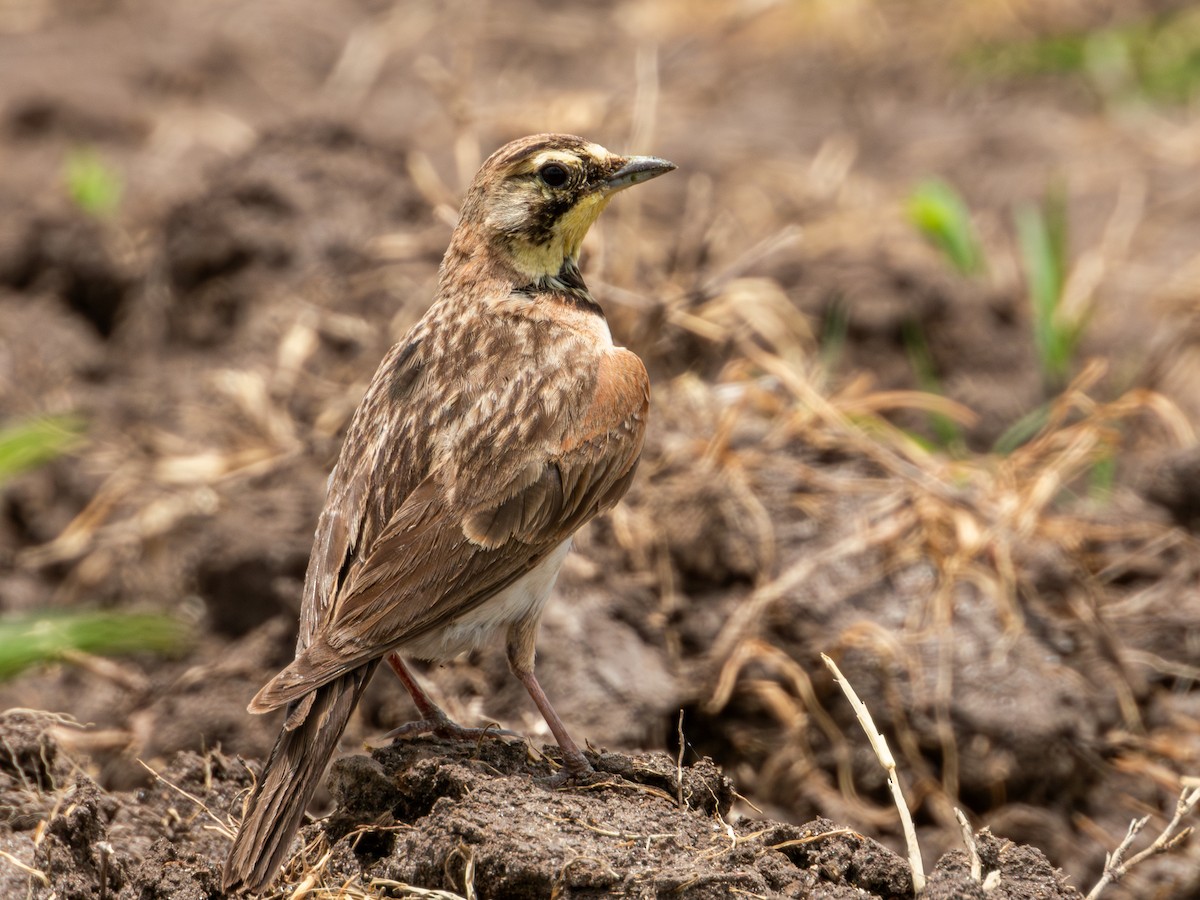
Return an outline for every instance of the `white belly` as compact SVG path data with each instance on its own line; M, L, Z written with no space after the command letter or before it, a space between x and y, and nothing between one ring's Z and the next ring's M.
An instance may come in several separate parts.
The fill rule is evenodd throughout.
M454 619L443 628L397 648L402 655L431 661L449 659L463 652L474 649L488 640L495 632L505 630L514 622L528 618L540 616L570 547L571 540L567 539L557 547L537 566L507 588L474 609Z

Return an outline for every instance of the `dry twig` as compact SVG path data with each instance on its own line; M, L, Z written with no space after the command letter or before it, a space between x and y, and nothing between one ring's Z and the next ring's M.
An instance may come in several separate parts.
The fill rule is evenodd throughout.
M1154 855L1169 851L1187 837L1194 829L1190 826L1177 833L1174 832L1184 817L1191 813L1200 801L1200 787L1187 786L1180 793L1173 816L1151 845L1125 861L1124 856L1138 834L1149 821L1149 816L1133 820L1124 838L1111 854L1106 855L1106 864L1101 878L1088 894L1086 900L1096 900L1107 886L1120 880L1130 869Z

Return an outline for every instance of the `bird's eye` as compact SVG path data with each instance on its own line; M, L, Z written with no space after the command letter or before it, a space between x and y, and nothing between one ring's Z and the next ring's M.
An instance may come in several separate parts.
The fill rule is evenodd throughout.
M539 175L544 183L553 188L562 187L569 180L569 172L564 166L555 163L551 163L542 167L539 171Z

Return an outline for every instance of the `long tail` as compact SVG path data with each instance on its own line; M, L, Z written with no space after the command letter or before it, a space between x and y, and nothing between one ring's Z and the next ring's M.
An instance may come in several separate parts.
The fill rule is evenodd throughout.
M222 883L226 892L260 892L268 887L286 858L292 839L300 827L303 816L364 688L377 665L375 661L317 689L307 716L290 730L286 728L281 732L260 776L242 824L226 861Z

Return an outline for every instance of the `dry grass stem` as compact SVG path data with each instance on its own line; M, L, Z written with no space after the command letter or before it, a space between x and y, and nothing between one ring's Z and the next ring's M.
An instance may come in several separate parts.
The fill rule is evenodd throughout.
M878 760L888 775L888 782L901 821L907 847L910 868L912 873L914 896L918 896L924 891L925 879L922 859L911 814L900 786L895 762L884 737L875 726L869 711L833 660L825 654L821 654L821 658L843 690L868 738Z
M193 803L213 820L217 831L232 841L234 837L234 832L229 823L219 817L201 800L187 791L169 781L142 760L136 761L157 780Z
M682 772L685 747L685 739L683 727L684 717L684 710L680 708L677 726L677 735L679 743L679 749L676 761L677 787L677 805L680 809L684 807L683 786L683 776Z
M977 883L982 883L982 865L973 830L964 813L957 806L954 811L957 820L962 830L963 841L967 851L970 864L971 877Z
M395 896L406 897L427 898L427 900L468 900L462 895L449 891L434 889L427 889L388 879L372 879L368 886L372 889L381 888L401 892ZM359 898L372 898L380 896L376 890L372 890L368 893L364 891L360 895L348 892L344 895L348 900L359 900Z
M16 868L41 882L43 887L50 887L51 882L48 876L42 871L26 864L8 852L0 850L0 859L3 859Z
M794 839L766 846L765 849L772 850L784 849L789 847L806 845L814 842L832 837L841 836L856 835L857 833L851 829L847 828L840 828L812 835L802 838Z
M842 559L859 554L871 547L899 540L912 523L908 516L888 514L896 511L890 503L877 513L878 523L854 532L826 549L818 556L804 556L773 580L759 588L745 601L727 621L713 642L709 657L715 660L726 660L734 649L760 621L767 608L810 579L818 569L835 565Z

